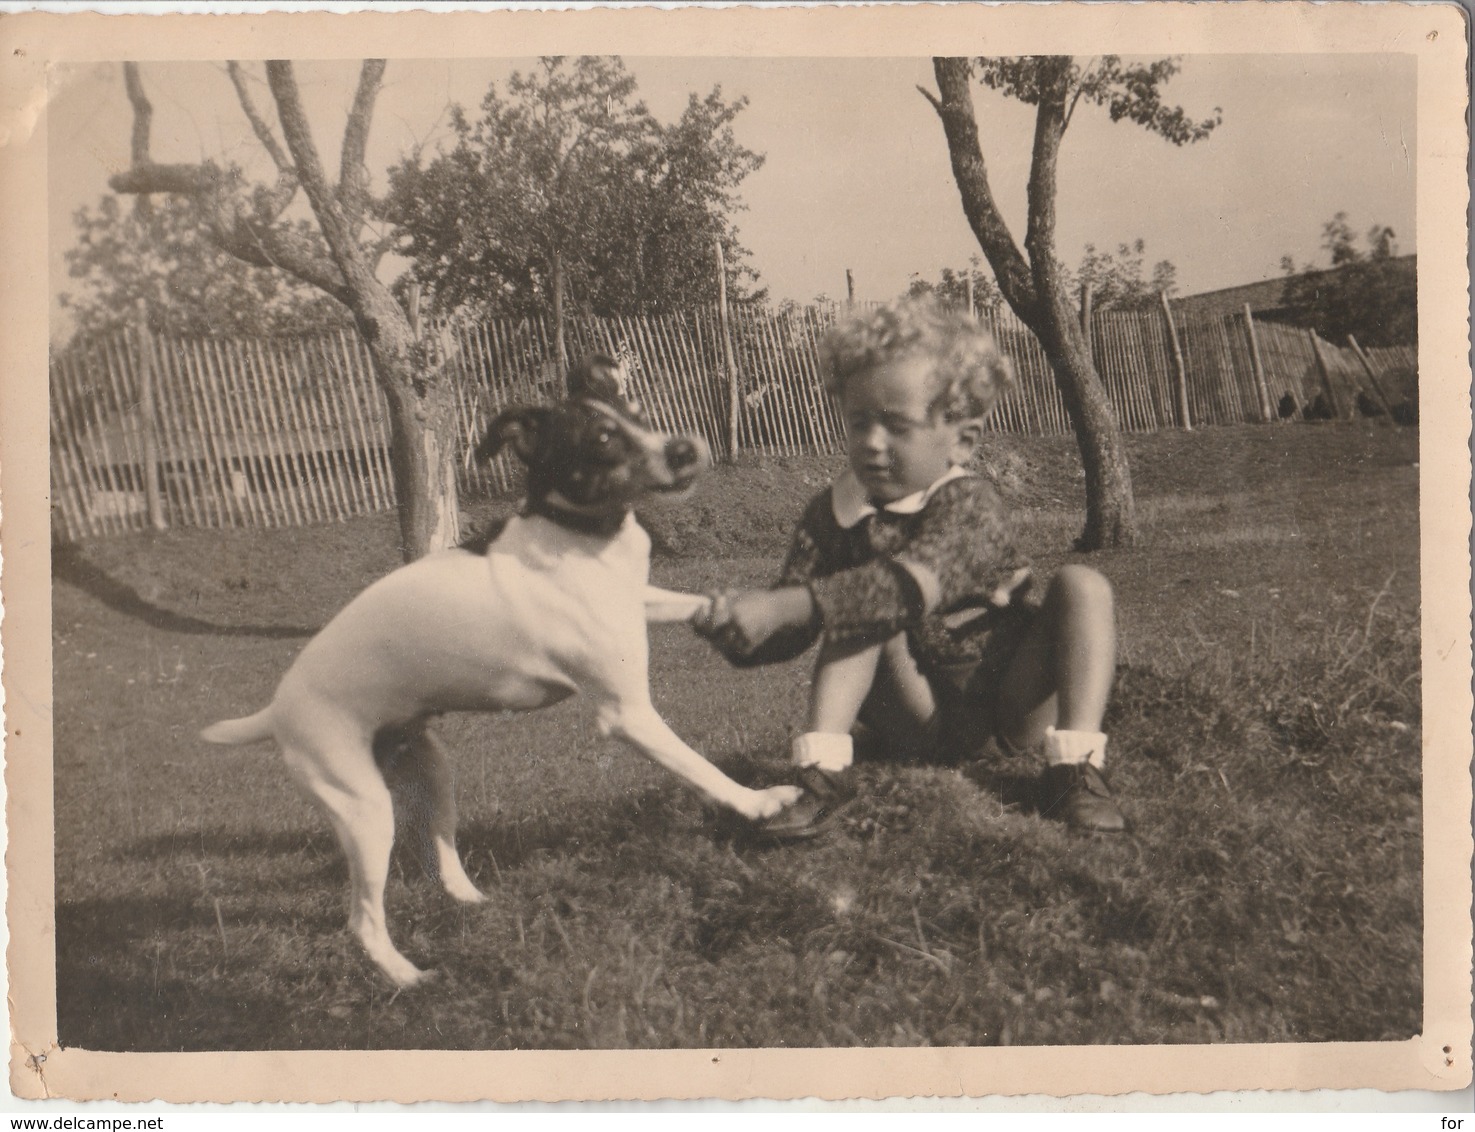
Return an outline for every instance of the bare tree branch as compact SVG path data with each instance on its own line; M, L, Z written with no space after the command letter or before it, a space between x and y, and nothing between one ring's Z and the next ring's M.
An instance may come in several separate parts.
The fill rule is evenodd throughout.
M125 89L133 110L133 124L131 140L131 164L136 167L150 163L150 139L153 108L144 91L136 62L124 62ZM135 198L135 215L146 221L152 214L152 204L149 195L141 194Z
M375 104L386 65L383 59L368 59L363 62L358 86L345 129L341 152L338 199L355 230L361 225L368 200L368 175L365 159L365 150Z
M1071 63L1069 56L1050 56L1039 59L1039 94L1031 166L1027 189L1029 207L1025 245L1028 252L1037 295L1041 302L1054 303L1064 292L1055 255L1057 170L1059 151L1067 116L1067 84Z
M296 173L288 156L276 139L269 126L257 110L246 83L246 76L238 61L229 61L226 67L237 94L238 100L256 136L271 157L278 171L278 178L275 186L264 198L258 211L258 220L266 225L272 223L290 203L298 188Z
M1013 239L993 198L979 140L970 87L971 67L967 58L934 58L934 70L941 98L921 90L942 121L955 177L967 217L1003 291L1018 314L1025 317L1038 305L1030 268Z
M233 60L227 62L227 71L237 93L238 101L250 124L255 135L269 154L279 171L292 171L292 163L266 122L257 110L246 82L247 77L239 62Z
M145 94L136 64L124 63L125 83L134 112L132 167L111 177L108 184L114 192L143 198L156 193L178 194L192 198L200 209L211 238L227 252L255 266L280 268L344 302L348 296L344 275L333 262L320 255L310 241L285 226L273 224L285 200L273 211L283 192L280 179L276 189L265 194L263 207L254 210L242 191L237 177L209 161L193 164L155 164L149 154L149 132L152 108Z
M268 82L276 102L284 136L302 187L307 196L344 285L356 295L359 302L354 308L362 326L365 321L360 308L366 297L384 289L373 276L374 264L358 242L359 221L350 217L329 185L305 114L291 61L273 60L266 64ZM377 75L366 66L370 74L360 86L360 98L355 101L356 108L362 101L366 113L372 106L372 92L377 89Z
M316 146L312 139L291 61L274 60L267 63L267 78L275 100L287 145L295 164L299 180L323 229L323 234L335 259L341 263L350 242L346 217L328 183Z
M1086 66L1082 67L1064 115L1064 128L1068 128L1076 107L1086 88L1091 76L1090 71L1096 64L1097 57L1093 56Z
M150 163L133 167L109 178L109 187L115 192L127 195L146 195L156 193L182 194L192 196L213 191L219 170L210 165L156 164Z
M126 61L123 65L126 92L133 109L134 117L131 141L131 162L136 166L150 164L150 137L153 108L143 89L137 63Z

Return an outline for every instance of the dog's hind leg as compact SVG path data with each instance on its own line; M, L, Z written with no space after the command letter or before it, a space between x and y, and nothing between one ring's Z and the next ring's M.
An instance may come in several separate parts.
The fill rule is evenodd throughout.
M485 898L465 873L455 844L457 821L453 770L443 742L429 730L429 720L423 717L400 726L384 728L374 736L373 753L393 796L399 826L419 864L457 901L480 904Z
M398 986L409 988L428 976L395 948L387 929L384 899L394 835L394 816L391 794L375 764L367 742L360 749L347 741L339 748L308 753L288 747L283 750L294 778L326 810L348 861L351 887L348 926L372 961Z
M454 776L449 758L441 739L426 729L417 748L414 773L424 800L428 834L432 842L434 866L441 884L451 897L465 903L482 903L486 898L466 874L456 847L457 810L454 792Z

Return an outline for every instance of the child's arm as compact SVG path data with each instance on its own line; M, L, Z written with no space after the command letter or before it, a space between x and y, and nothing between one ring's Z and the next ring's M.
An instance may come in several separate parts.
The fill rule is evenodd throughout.
M931 500L910 543L893 558L883 557L815 579L810 584L820 623L830 639L861 642L886 639L897 632L916 627L924 616L938 610L987 609L1008 604L1028 586L1029 566L1014 544L1009 519L991 486L970 476L945 485Z
M812 644L818 632L815 606L809 590L803 586L782 586L771 590L727 591L714 595L709 609L691 620L694 630L712 641L730 662L743 668L795 658Z
M712 603L706 613L692 619L693 629L708 639L735 666L746 667L792 660L811 646L820 633L808 582L817 574L823 556L810 529L817 515L827 514L829 495L828 491L814 499L796 528L777 583L769 590L713 593Z

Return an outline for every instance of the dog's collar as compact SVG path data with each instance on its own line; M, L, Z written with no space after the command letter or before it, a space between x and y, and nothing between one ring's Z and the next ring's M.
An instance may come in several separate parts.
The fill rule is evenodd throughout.
M522 515L543 517L563 527L580 534L602 537L613 537L625 523L629 511L623 510L614 513L573 503L557 492L551 492L546 495L526 501L521 509Z

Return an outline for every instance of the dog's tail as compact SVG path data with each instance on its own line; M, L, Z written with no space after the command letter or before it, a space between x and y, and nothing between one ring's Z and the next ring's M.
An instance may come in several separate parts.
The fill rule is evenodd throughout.
M210 743L230 745L238 745L267 739L273 736L270 718L270 705L248 717L221 721L208 726L200 732L201 738Z

